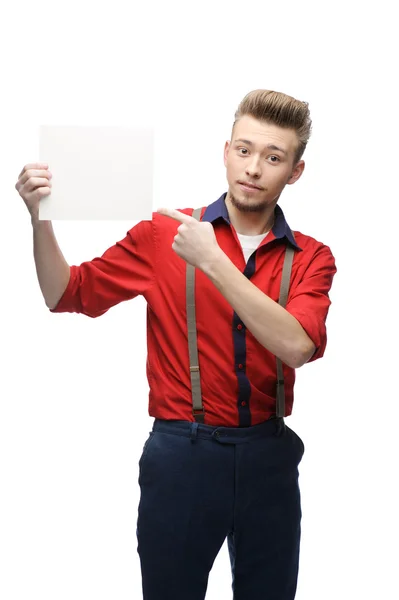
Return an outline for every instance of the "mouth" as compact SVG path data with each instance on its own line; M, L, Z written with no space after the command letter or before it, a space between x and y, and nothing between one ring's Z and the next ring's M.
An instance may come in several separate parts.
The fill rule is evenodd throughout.
M260 187L255 185L248 182L240 181L238 181L239 186L245 191L254 192L262 190L263 188Z

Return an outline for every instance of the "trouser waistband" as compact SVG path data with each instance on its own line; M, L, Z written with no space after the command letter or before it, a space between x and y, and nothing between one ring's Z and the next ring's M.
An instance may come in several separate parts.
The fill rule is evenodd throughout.
M221 443L237 444L264 437L276 435L285 427L284 418L273 418L255 426L237 428L235 427L211 426L187 421L155 419L153 426L153 431L157 432L183 436L193 439L199 438L204 439L213 439Z

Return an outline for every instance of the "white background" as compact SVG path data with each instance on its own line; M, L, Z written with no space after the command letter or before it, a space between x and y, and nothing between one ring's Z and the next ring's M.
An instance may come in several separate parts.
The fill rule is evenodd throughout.
M1 68L1 243L0 514L0 596L2 600L125 599L142 597L135 533L138 498L138 459L152 422L147 413L145 303L142 298L117 306L98 320L78 315L52 315L46 309L36 281L29 214L13 186L24 164L38 159L37 127L42 123L75 124L122 124L139 110L144 122L160 124L163 132L157 152L156 206L183 208L210 204L227 189L222 156L238 103L248 91L260 87L283 91L309 102L315 129L305 156L307 166L303 178L284 192L280 203L292 228L313 236L331 246L339 267L331 296L333 303L328 320L329 347L323 359L298 370L294 414L287 422L303 437L307 449L300 469L303 504L303 538L297 600L398 599L397 546L398 533L397 452L398 391L397 386L397 189L398 139L396 79L398 50L393 2L258 2L166 3L80 2L7 3L0 20ZM95 257L124 236L135 223L123 222L55 222L56 235L68 262L73 265ZM228 554L224 545L211 573L207 600L231 598ZM134 181L126 181L126 189L134 188Z

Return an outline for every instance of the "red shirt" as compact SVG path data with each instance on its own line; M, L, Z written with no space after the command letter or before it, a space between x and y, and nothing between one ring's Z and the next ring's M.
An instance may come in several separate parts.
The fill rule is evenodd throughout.
M156 418L193 421L186 313L186 262L171 249L180 223L154 212L151 220L141 221L128 232L125 238L107 250L101 257L72 267L68 285L54 312L76 312L97 318L114 305L142 294L147 302L147 376L149 384L149 415ZM200 374L206 424L232 426L260 423L274 415L276 408L276 358L257 341L219 291L202 271L196 268L196 309ZM290 288L286 310L296 318L317 347L311 361L323 356L326 345L326 319L330 303L328 295L336 269L334 258L329 247L299 232L295 232L295 241L280 206L275 207L275 225L246 263L238 237L230 222L224 194L217 201L202 210L202 221L211 221L219 245L236 267L273 300L278 301L286 243L293 244L296 250L293 262ZM286 416L292 413L295 370L284 364L286 403ZM183 209L183 213L192 215L193 209Z

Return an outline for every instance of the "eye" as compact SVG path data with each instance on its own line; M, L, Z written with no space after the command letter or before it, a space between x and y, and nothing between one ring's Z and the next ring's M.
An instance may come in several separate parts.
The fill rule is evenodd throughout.
M244 148L238 148L238 152L242 154L240 155L245 155L243 156L247 155L248 151L248 149Z
M280 162L280 158L278 156L274 155L272 156L270 156L269 159L275 159L270 162L272 162L276 164L276 163Z

